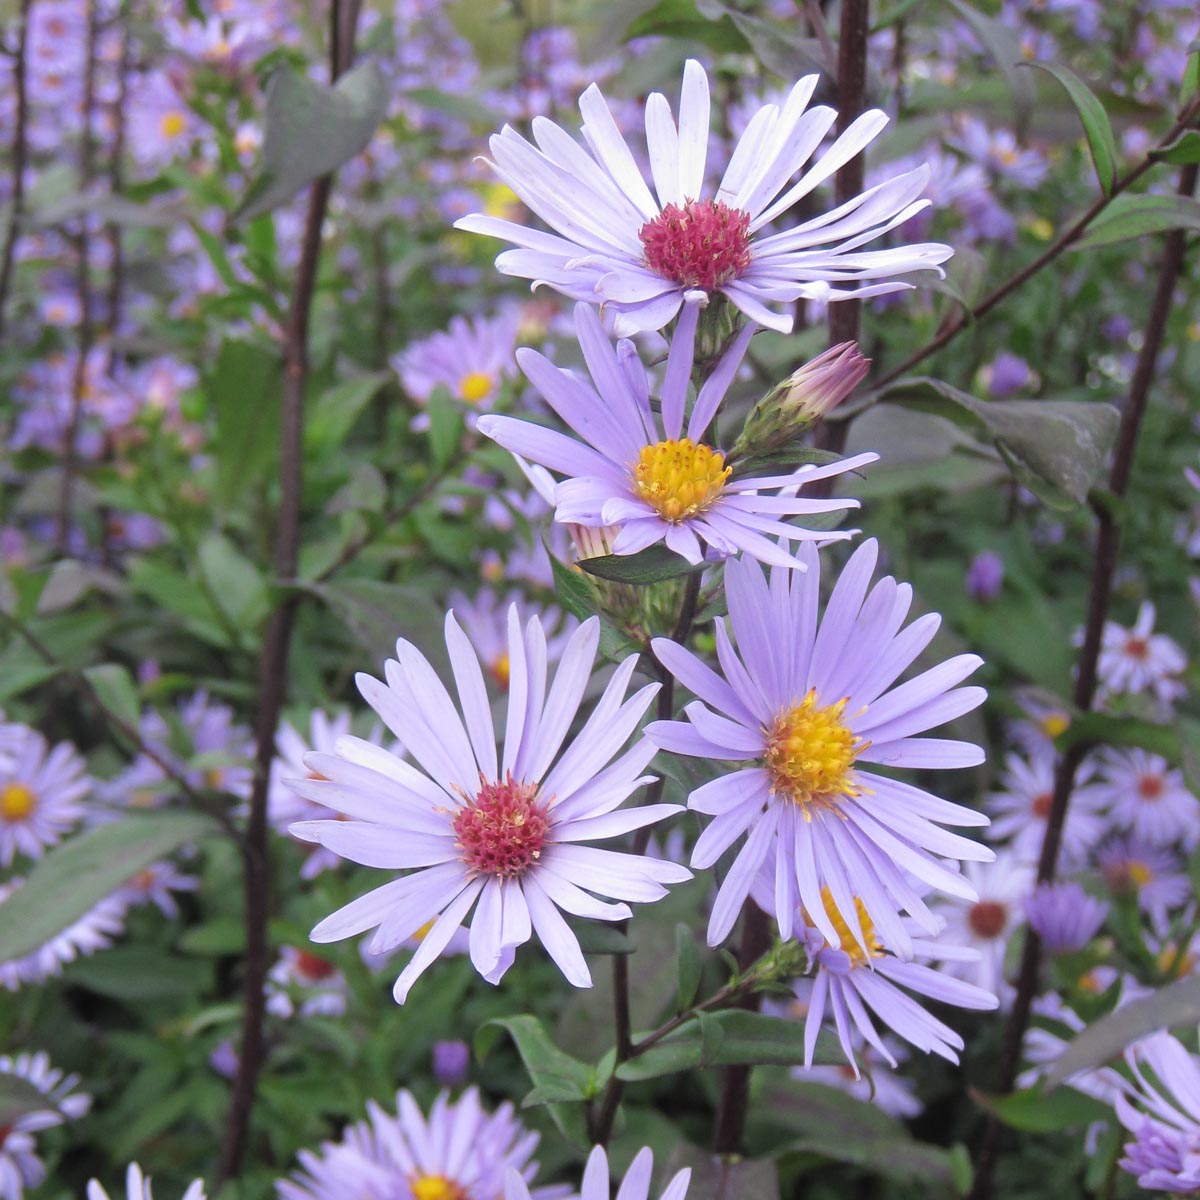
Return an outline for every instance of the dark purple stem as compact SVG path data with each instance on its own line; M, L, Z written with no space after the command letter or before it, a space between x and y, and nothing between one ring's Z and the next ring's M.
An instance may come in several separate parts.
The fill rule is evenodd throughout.
M268 960L267 931L270 897L267 821L267 792L279 718L286 692L291 635L301 592L289 587L270 617L260 659L256 731L256 769L250 804L244 860L245 923L246 944L243 971L243 1025L239 1059L216 1178L216 1189L239 1173L263 1060L264 992ZM281 421L280 507L275 540L275 578L285 583L296 578L299 557L302 484L304 401L308 370L309 321L332 177L323 176L311 185L299 264L285 334ZM330 12L330 78L335 81L352 62L355 31L359 4L347 0L348 14L341 0L332 0Z
M1182 273L1186 244L1185 231L1175 229L1166 236L1158 279L1139 356L1122 415L1107 488L1119 500L1126 495L1136 447L1172 304L1173 294ZM1073 695L1075 707L1084 714L1092 708L1097 687L1097 670L1104 625L1108 617L1113 581L1117 565L1120 529L1113 505L1096 505L1097 533L1086 625ZM1037 987L1041 958L1041 941L1032 930L1027 930L1014 1003L1008 1022L998 1073L998 1093L1005 1094L1012 1090L1020 1062L1020 1053ZM1071 792L1087 747L1077 743L1066 750L1056 766L1053 795L1038 866L1038 882L1053 881ZM991 1195L1000 1128L996 1118L989 1116L981 1141L972 1200L987 1200ZM1197 166L1191 163L1181 169L1177 191L1180 196L1193 196L1197 180Z
M12 192L9 217L3 248L0 252L0 341L3 337L8 297L11 285L19 227L24 212L25 180L28 152L27 130L28 126L27 55L29 26L33 0L22 0L13 66L13 83L15 95L15 121L12 145Z

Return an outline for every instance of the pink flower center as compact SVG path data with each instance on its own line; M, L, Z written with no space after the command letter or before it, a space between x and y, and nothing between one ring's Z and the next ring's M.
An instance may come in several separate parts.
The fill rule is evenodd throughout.
M537 787L514 781L510 775L502 782L484 782L474 799L454 817L453 826L462 860L473 874L491 874L503 879L520 876L539 858L550 827L550 820L544 805L537 802Z
M657 217L643 225L639 233L647 266L659 274L687 288L700 288L710 292L742 275L750 263L749 240L749 213L720 202L688 200L683 206L668 204Z
M296 972L307 980L313 982L319 982L333 976L337 969L335 965L329 961L307 951L299 951L295 961Z
M1143 638L1136 636L1130 636L1125 643L1124 652L1127 657L1140 661L1147 659L1149 655L1149 649L1148 642Z
M1139 777L1136 790L1141 800L1154 802L1160 799L1165 789L1164 779L1159 775L1147 774Z

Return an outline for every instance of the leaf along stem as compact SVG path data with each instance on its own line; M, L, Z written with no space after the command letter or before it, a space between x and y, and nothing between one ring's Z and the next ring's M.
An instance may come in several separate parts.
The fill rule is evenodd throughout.
M1157 283L1140 352L1121 419L1107 489L1120 500L1126 494L1139 435L1165 334L1174 292L1183 270L1186 245L1185 231L1176 229L1166 235ZM1090 712L1097 692L1098 664L1104 626L1107 621L1118 555L1120 527L1112 505L1096 505L1097 531L1087 617L1073 696L1075 707L1082 713ZM1011 1093L1020 1063L1020 1052L1037 987L1041 957L1041 941L1031 928L1026 936L1013 1007L1008 1022L999 1067L997 1093ZM1038 882L1053 881L1069 802L1077 771L1089 747L1081 742L1069 747L1057 763L1051 804L1037 871ZM981 1141L971 1200L987 1200L991 1196L1000 1127L995 1115L989 1115ZM1197 166L1189 163L1180 170L1177 194L1190 197L1197 186Z

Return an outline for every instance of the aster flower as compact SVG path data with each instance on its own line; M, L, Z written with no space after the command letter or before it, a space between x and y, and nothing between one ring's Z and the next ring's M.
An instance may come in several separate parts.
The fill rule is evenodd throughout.
M1163 1032L1145 1039L1126 1050L1125 1059L1133 1073L1138 1087L1129 1095L1118 1094L1113 1101L1119 1120L1135 1137L1125 1148L1125 1158L1118 1164L1136 1178L1143 1189L1192 1194L1200 1189L1200 1157L1195 1150L1200 1143L1200 1065L1175 1037Z
M279 1200L340 1200L348 1195L375 1200L503 1200L503 1182L509 1171L527 1183L532 1180L538 1167L532 1157L540 1138L517 1121L511 1104L506 1103L489 1115L482 1107L477 1089L471 1087L455 1102L442 1092L425 1118L409 1092L397 1093L397 1113L394 1117L372 1101L368 1103L368 1119L348 1127L340 1143L325 1143L318 1154L303 1150L299 1156L303 1170L276 1184ZM537 1188L532 1195L537 1200L565 1197L568 1188Z
M488 673L502 691L508 689L510 666L508 655L508 610L516 604L518 611L527 614L534 608L517 590L510 590L502 599L493 589L484 587L472 599L459 591L451 592L448 598L449 606L461 624ZM547 664L552 665L558 661L571 635L578 626L576 619L551 606L536 608L539 620L547 636Z
M1021 862L1037 863L1045 837L1053 796L1057 758L1051 747L1044 745L1027 757L1014 753L1007 754L1000 790L988 795L987 806L992 819L991 840L995 843L1007 843ZM1081 865L1108 828L1108 823L1103 813L1105 802L1102 790L1095 785L1095 761L1090 759L1084 762L1077 774L1061 835L1062 866L1069 870Z
M9 866L17 854L40 859L46 848L58 842L86 813L81 802L92 786L84 762L70 744L62 743L51 749L42 736L31 729L25 729L22 735L6 741L4 753L0 757L0 865Z
M1200 840L1200 801L1188 790L1181 770L1170 768L1165 759L1140 749L1109 750L1102 757L1101 778L1098 794L1107 806L1112 823L1119 829L1132 831L1137 837L1159 846L1168 845L1177 841L1190 851Z
M91 1095L72 1091L80 1078L76 1075L65 1076L62 1071L52 1067L46 1052L0 1056L0 1077L13 1076L31 1085L46 1097L46 1107L18 1115L8 1124L0 1127L0 1199L5 1200L21 1200L25 1188L37 1187L45 1178L45 1168L36 1152L35 1134L83 1116L91 1106Z
M941 620L931 613L900 631L912 600L911 588L887 576L868 591L879 548L870 539L852 555L818 621L820 566L815 547L800 548L807 572L772 569L769 584L757 564L737 559L726 566L725 583L736 652L722 620L715 623L720 676L692 653L665 638L652 643L660 660L699 700L686 706L687 721L655 722L646 732L661 748L675 753L744 765L692 792L688 806L713 818L692 851L692 867L709 867L745 833L750 835L723 880L707 929L711 946L726 938L756 875L764 868L773 880L772 909L784 938L792 936L794 912L802 905L831 945L838 945L837 927L821 901L824 888L831 890L840 919L857 929L856 895L887 948L907 956L911 940L896 911L904 908L931 934L941 927L921 899L921 889L935 888L972 901L976 894L967 880L934 856L990 862L992 851L939 825L986 826L988 818L900 781L862 769L862 764L929 769L973 766L983 760L980 748L965 742L914 736L976 708L986 696L982 688L956 686L982 663L973 655L959 655L893 689L893 684L932 640Z
M1015 690L1015 698L1025 715L1009 725L1009 736L1027 755L1034 756L1054 751L1054 740L1067 730L1071 723L1071 712L1066 702L1039 689L1027 689Z
M1170 914L1182 906L1192 893L1192 887L1179 859L1169 848L1151 844L1143 839L1121 835L1107 842L1097 853L1096 862L1109 888L1118 895L1132 892L1136 894L1139 909L1149 915L1152 928L1161 934L1170 923Z
M1161 707L1168 709L1187 692L1177 677L1187 666L1187 659L1179 645L1167 635L1153 633L1156 611L1153 603L1146 601L1141 605L1134 626L1127 629L1114 622L1106 622L1103 629L1100 655L1097 668L1103 695L1107 697L1115 693L1150 693Z
M585 527L621 526L611 548L614 554L632 554L660 541L693 564L703 561L703 542L719 558L744 551L766 562L795 566L797 561L771 538L841 540L852 534L811 531L785 522L784 518L856 508L857 500L808 500L794 494L806 483L851 471L878 458L869 452L825 467L806 466L788 475L734 477L722 452L704 441L721 401L747 349L754 327L746 325L701 389L684 430L684 412L694 353L697 308L688 304L672 339L663 383L661 421L651 409L649 382L630 342L618 342L615 352L594 311L583 304L576 306L576 330L595 387L529 349L517 351L520 367L581 442L539 425L509 417L484 416L478 429L514 453L569 477L556 488L556 520Z
M595 1146L589 1155L578 1200L611 1200L610 1168L606 1151L603 1146ZM650 1200L650 1190L653 1167L653 1153L649 1147L644 1147L634 1158L619 1187L617 1200ZM690 1182L691 1168L685 1168L676 1174L661 1193L659 1200L685 1200ZM517 1172L510 1169L506 1176L504 1200L533 1200L525 1182Z
M497 257L498 271L548 284L569 297L606 307L621 336L664 327L685 303L722 294L753 322L790 333L793 316L776 308L803 299L827 300L875 295L911 287L895 277L917 270L936 269L953 251L937 243L868 251L860 249L928 206L920 197L930 174L924 166L890 180L793 228L765 237L762 230L825 182L878 135L889 119L878 109L863 114L822 154L808 165L837 118L834 109L808 106L819 76L806 76L793 87L782 107L767 104L748 122L714 194L705 198L710 109L708 78L700 64L690 59L685 66L678 129L666 98L656 92L646 101L646 140L656 197L650 191L597 86L593 84L581 96L583 146L545 117L532 122L536 148L508 125L490 140L496 174L556 233L549 234L480 213L458 220L456 227L510 241L517 247Z
M174 893L196 891L200 885L199 880L180 871L176 865L169 860L164 860L141 869L111 895L115 900L128 907L144 904L154 904L167 918L174 919L180 914Z
M446 388L454 399L477 411L490 409L505 383L515 375L514 352L521 312L514 305L491 317L452 317L447 329L411 345L392 361L409 397L424 407L438 386Z
M265 987L268 1011L284 1019L290 1018L298 1012L301 1017L322 1016L337 1017L345 1014L347 999L347 984L344 976L335 964L308 951L285 945L280 947L279 959L271 969Z
M123 929L125 906L118 898L110 896L102 900L87 913L30 954L0 963L0 986L14 992L24 984L39 984L51 977L61 974L63 965L81 956L87 956L110 945ZM19 878L11 878L0 886L0 920L3 920L3 904L25 881Z
M861 898L855 897L852 921L845 921L829 887L820 895L823 917L837 931L833 940L814 927L803 930L815 976L805 1023L805 1065L809 1067L827 1008L831 1011L840 1045L857 1075L856 1038L860 1037L893 1067L897 1065L879 1034L871 1016L918 1049L956 1063L965 1043L959 1035L924 1009L908 992L959 1007L982 1011L993 1010L999 1004L994 993L937 971L925 963L937 959L971 962L977 951L921 938L921 928L913 921L904 921L909 928L909 960L902 960L884 950ZM804 915L810 923L816 915L805 908Z
M1009 852L1002 852L992 863L982 864L972 862L964 864L964 876L977 898L967 902L950 898L935 905L936 912L945 920L944 938L950 946L968 946L975 952L969 961L948 959L946 969L952 973L968 978L987 991L998 994L1007 1004L1011 991L1004 979L1004 965L1009 940L1024 918L1025 902L1035 886L1034 869Z
M393 949L434 917L434 921L393 989L398 1003L472 912L469 953L478 972L496 984L535 931L551 957L574 986L590 986L591 978L577 940L558 911L604 921L631 917L627 904L602 902L589 892L623 900L654 901L667 894L664 885L690 879L690 872L673 864L577 844L621 835L679 812L679 806L658 804L614 812L633 792L653 778L642 775L656 748L642 737L612 761L634 732L659 687L651 684L624 700L637 655L618 666L587 722L563 749L587 686L598 645L599 620L591 617L571 636L547 695L546 636L536 615L522 629L515 607L509 611L509 688L503 756L498 755L493 721L479 660L451 612L447 614L445 635L462 714L425 658L406 640L397 642L397 660L386 663L386 683L360 673L359 691L406 746L422 772L387 751L352 737L339 740L335 755L311 754L305 760L311 778L292 783L301 796L345 814L345 820L299 822L291 832L363 865L412 872L368 893L322 921L311 933L316 942L334 941L378 927L368 949L376 955Z
M126 1200L153 1200L150 1179L144 1177L138 1164L132 1162L128 1167L126 1177ZM184 1193L182 1200L206 1200L203 1180L198 1178L191 1183ZM91 1179L88 1184L87 1200L109 1200L109 1195L97 1179Z
M1077 952L1087 945L1105 923L1110 905L1087 894L1079 884L1074 882L1041 883L1026 900L1026 917L1029 925L1038 935L1046 949L1055 954Z

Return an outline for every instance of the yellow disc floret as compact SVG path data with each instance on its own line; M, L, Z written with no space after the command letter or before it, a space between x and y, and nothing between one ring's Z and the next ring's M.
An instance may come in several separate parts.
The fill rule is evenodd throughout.
M854 783L851 773L852 762L867 745L854 735L842 719L847 699L825 706L819 705L815 690L811 688L803 701L781 712L768 731L765 758L773 793L784 795L802 808L806 821L811 819L810 806L834 806L841 798L859 795L862 789Z
M186 125L186 119L183 113L178 111L167 111L161 118L160 126L162 135L169 139L176 138L184 132Z
M36 806L36 797L33 791L24 784L17 782L11 782L0 788L0 818L10 822L25 820L31 815Z
M723 453L685 438L680 440L668 440L644 447L632 469L634 489L637 495L651 506L668 522L681 523L704 511L721 493L731 474L731 468L725 467Z
M483 401L492 391L494 384L492 376L486 372L472 371L463 376L459 384L459 398L468 404L475 405Z
M467 1193L461 1185L442 1175L421 1175L412 1179L410 1184L413 1200L467 1200Z
M1041 730L1049 739L1055 739L1065 732L1070 726L1070 719L1068 714L1060 712L1049 712L1043 716L1039 724Z
M821 892L822 902L826 913L839 939L839 949L848 955L854 968L867 964L869 958L881 957L883 953L872 922L861 899L855 897L855 909L862 941L868 949L865 953L862 945L836 905L830 887L824 886Z

